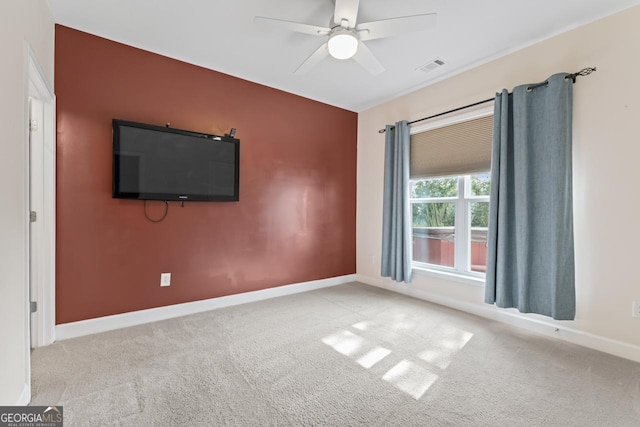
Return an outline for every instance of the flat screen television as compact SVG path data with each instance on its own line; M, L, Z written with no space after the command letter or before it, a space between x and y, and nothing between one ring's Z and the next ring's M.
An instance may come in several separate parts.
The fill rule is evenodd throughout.
M219 136L116 119L113 119L113 197L130 199L176 201L239 201L239 140L228 136Z

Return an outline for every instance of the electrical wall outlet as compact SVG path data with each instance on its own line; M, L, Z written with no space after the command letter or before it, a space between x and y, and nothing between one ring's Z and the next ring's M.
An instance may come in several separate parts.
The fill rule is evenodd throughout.
M638 301L633 301L632 306L632 316L640 318L640 300L636 300Z
M171 273L161 273L161 277L160 286L163 287L170 286L171 278Z

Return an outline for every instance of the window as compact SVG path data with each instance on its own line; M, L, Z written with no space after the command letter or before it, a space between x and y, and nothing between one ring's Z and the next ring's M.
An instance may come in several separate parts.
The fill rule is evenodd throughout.
M486 255L489 209L490 181L490 164L493 118L488 107L482 111L429 124L412 130L411 141L411 167L410 198L412 218L413 267L423 270L468 278L476 282L483 280L486 269Z
M488 172L456 177L445 177L411 180L410 198L412 209L412 227L413 261L416 267L435 269L470 275L482 276L486 268L486 248L488 224L490 180L490 174Z

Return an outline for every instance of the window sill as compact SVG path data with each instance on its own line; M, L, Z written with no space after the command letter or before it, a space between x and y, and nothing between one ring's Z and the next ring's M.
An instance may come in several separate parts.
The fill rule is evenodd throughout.
M451 272L433 269L423 266L418 266L414 264L412 266L413 272L419 275L426 276L435 277L443 279L450 280L471 285L483 287L485 286L485 278L476 276L468 275L463 274L458 272Z

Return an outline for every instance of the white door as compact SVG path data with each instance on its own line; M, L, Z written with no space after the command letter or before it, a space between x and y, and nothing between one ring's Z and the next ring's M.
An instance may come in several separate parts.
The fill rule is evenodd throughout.
M29 233L30 257L29 273L30 281L29 286L32 311L30 318L30 340L32 348L38 346L38 337L42 335L41 324L33 310L43 309L42 299L40 294L43 287L42 266L44 260L42 243L43 239L44 185L44 105L42 101L30 97L29 102L29 191L30 227Z

